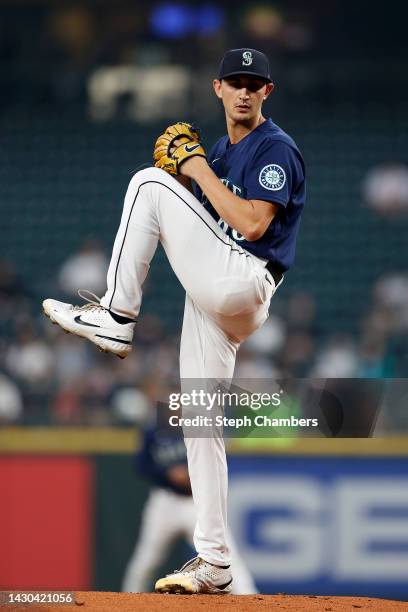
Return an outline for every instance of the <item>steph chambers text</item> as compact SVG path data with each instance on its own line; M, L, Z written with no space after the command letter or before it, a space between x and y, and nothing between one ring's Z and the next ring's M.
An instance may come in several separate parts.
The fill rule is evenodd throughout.
M273 418L263 415L236 417L227 417L222 415L218 415L214 417L203 415L197 415L191 418L177 416L172 414L169 418L169 424L173 427L196 427L198 428L216 426L217 427L228 427L238 429L245 427L318 427L318 418L298 418L293 416L286 418Z

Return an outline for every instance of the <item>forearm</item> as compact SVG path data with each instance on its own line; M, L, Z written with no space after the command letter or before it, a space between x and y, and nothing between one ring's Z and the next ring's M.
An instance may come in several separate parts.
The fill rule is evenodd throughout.
M254 232L256 232L259 220L257 211L251 201L238 197L227 188L215 174L207 164L201 164L194 170L192 178L197 182L201 189L217 212L228 225L236 230L240 233L248 240L253 239Z

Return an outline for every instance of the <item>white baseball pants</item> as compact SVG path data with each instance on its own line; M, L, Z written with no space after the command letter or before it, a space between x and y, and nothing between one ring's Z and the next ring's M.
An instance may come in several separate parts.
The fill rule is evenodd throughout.
M160 240L173 270L186 292L186 299L180 353L180 374L182 379L232 379L237 350L241 342L262 325L267 318L270 300L275 290L273 278L264 268L265 262L250 254L227 236L198 200L172 177L160 169L149 168L138 172L133 176L126 193L121 221L115 241L107 279L107 292L101 301L102 305L121 315L136 318L139 312L142 298L142 286L148 272L150 263ZM227 565L231 561L227 539L227 465L223 437L198 438L185 438L189 471L197 518L194 542L198 555L206 561L219 565Z

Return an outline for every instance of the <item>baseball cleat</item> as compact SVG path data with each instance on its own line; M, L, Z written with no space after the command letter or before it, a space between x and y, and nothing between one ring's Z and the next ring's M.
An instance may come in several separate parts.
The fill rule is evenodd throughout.
M181 569L158 580L155 585L155 591L161 593L186 594L230 594L232 587L232 578L230 568L219 567L211 564L198 557L196 557L185 564Z
M86 338L95 344L101 351L112 353L123 359L131 352L134 327L136 322L118 323L112 316L108 309L100 305L98 297L88 291L97 301L90 300L83 295L81 291L78 291L79 295L89 302L81 307L51 299L44 300L42 305L45 315L49 317L52 323L58 324L65 331Z

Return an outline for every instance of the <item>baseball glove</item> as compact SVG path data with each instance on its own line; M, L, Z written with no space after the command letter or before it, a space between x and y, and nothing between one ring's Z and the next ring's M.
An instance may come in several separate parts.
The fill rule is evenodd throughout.
M179 169L182 162L191 157L196 156L200 156L206 158L205 152L200 143L200 134L199 130L190 124L183 122L179 122L170 126L156 141L153 155L156 167L160 168L171 174L175 175L179 174Z
M200 130L195 126L186 122L177 122L166 129L164 133L174 136L174 139L184 136L189 139L195 141L200 142L201 136Z

